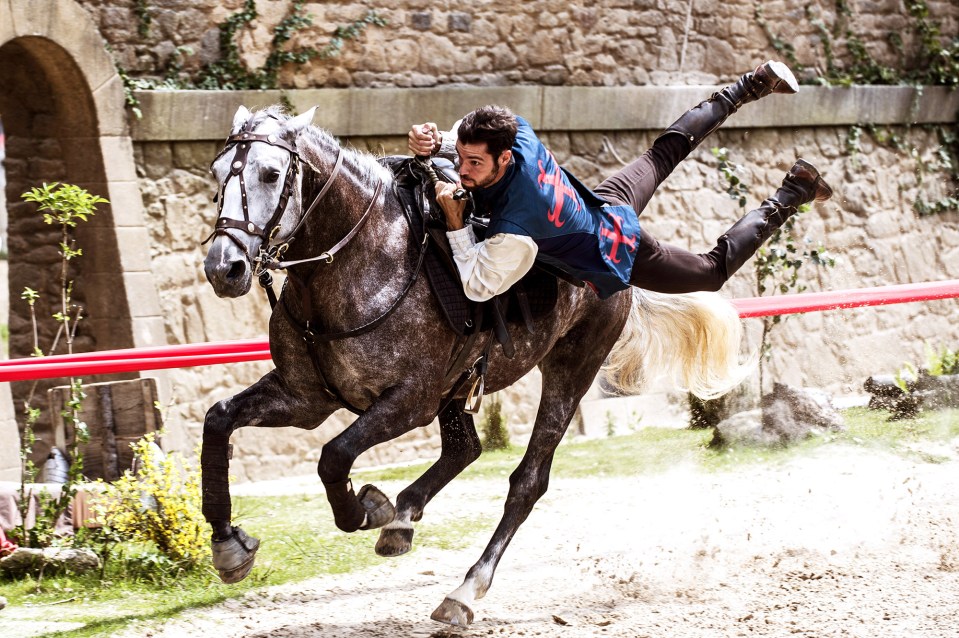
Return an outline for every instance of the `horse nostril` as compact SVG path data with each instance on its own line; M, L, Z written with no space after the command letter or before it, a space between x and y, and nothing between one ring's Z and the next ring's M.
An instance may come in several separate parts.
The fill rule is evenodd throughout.
M229 280L235 280L244 276L246 272L246 262L241 260L231 262L231 266L225 277Z

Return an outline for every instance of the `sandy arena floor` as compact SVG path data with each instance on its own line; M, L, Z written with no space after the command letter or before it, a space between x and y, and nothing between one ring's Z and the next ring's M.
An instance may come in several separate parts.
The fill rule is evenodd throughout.
M446 551L427 547L361 572L271 588L161 625L131 627L126 637L363 638L483 636L714 638L730 636L883 637L956 637L959 620L959 441L933 452L952 460L930 464L848 447L833 447L783 466L751 466L732 473L706 474L691 467L678 467L665 475L620 479L556 480L508 549L487 597L477 603L475 623L466 631L431 622L428 615L461 580L492 532L484 530L467 550ZM432 502L425 516L442 517L500 512L507 480L498 481L458 481ZM300 482L290 489L316 489L311 482ZM369 532L371 550L377 534Z

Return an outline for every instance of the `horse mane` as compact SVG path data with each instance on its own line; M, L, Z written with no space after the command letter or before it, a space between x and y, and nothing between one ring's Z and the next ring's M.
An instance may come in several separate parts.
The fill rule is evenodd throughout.
M362 151L349 147L341 146L338 140L327 131L312 125L302 131L296 141L296 147L302 160L307 163L314 172L318 172L318 167L330 164L332 151L339 148L344 155L344 163L351 163L359 169L359 178L367 178L369 183L382 182L389 185L393 178L392 173L377 161L376 157L370 153Z
M351 158L354 160L353 164L361 170L360 177L368 177L371 183L382 181L387 185L393 178L392 173L378 162L375 156L370 153L357 150L353 148L342 147L337 139L325 129L310 125L296 137L290 131L284 131L281 137L296 148L301 159L306 162L314 172L319 172L319 167L329 162L323 162L323 158L328 157L332 150L339 148L345 153L344 160ZM254 131L264 119L271 118L283 123L289 121L291 117L284 106L275 104L254 111L248 123L249 129Z

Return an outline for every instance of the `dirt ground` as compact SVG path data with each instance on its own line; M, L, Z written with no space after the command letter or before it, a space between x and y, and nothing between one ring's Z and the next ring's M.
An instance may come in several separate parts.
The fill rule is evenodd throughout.
M837 445L783 465L750 465L734 472L708 474L691 467L677 467L666 474L619 479L556 480L506 552L488 596L477 603L475 623L466 631L431 622L428 614L457 586L493 531L485 529L468 549L444 550L426 547L361 572L273 588L163 624L133 626L124 636L180 637L201 635L252 638L355 638L484 636L714 638L730 636L881 637L956 637L959 627L959 441L929 452L948 461L933 463ZM480 511L499 515L507 481L458 481L428 507L427 517L471 516Z

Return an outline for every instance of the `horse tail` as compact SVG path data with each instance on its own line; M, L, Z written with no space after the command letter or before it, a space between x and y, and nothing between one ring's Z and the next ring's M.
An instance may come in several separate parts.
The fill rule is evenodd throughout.
M624 394L639 394L655 377L664 376L693 394L704 399L717 398L740 383L754 369L755 359L742 365L739 355L743 332L742 323L733 305L715 293L663 294L632 288L633 295L629 318L604 367L607 382Z

